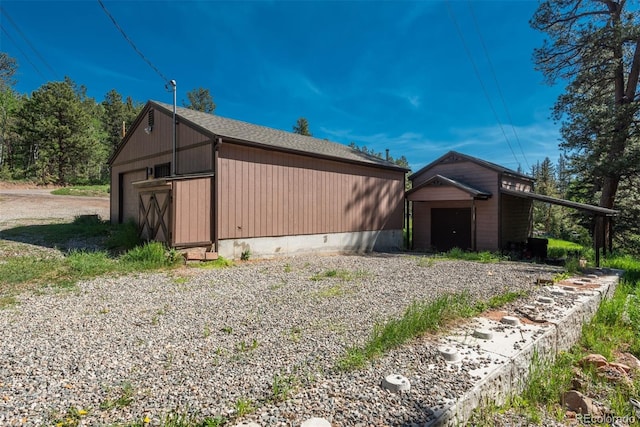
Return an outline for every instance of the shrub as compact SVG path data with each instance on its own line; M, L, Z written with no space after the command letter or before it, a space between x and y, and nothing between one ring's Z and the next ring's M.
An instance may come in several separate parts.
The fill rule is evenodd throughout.
M159 242L151 242L141 246L135 247L120 256L121 261L135 265L135 268L140 269L154 269L173 265L178 262L177 257L171 255L171 252L166 250L165 246Z
M139 237L137 225L132 221L127 222L127 223L116 226L111 232L106 242L106 247L113 252L120 253L134 248L139 245L140 245L141 241Z

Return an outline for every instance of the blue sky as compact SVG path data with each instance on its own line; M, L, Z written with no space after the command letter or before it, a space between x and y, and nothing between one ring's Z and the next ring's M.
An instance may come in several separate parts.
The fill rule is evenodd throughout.
M176 79L179 105L186 99L186 92L198 87L208 88L215 99L218 115L289 131L299 116L307 117L312 135L346 144L352 142L383 152L387 147L393 157L405 155L414 171L452 149L515 169L530 170L530 166L548 156L553 162L558 159L559 126L550 119L551 108L564 87L545 85L542 74L534 70L532 51L542 43L543 35L531 29L528 23L537 6L537 1L284 1L104 1L105 6L141 52L167 79ZM0 49L19 61L17 91L29 94L46 82L67 77L87 87L88 95L100 101L111 88L142 103L149 99L172 103L172 93L165 91L165 81L129 45L96 1L2 1Z

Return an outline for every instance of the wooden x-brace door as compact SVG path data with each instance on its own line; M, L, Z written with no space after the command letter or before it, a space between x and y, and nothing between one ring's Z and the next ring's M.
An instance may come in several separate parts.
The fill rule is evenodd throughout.
M157 190L154 191L139 192L139 213L140 235L141 238L148 241L152 240L166 243L170 243L171 236L170 229L170 216L171 190Z

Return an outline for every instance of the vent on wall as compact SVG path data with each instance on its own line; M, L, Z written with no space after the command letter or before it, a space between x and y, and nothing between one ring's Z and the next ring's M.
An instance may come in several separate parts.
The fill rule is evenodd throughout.
M148 134L150 134L153 129L154 121L154 110L152 109L150 109L148 113L148 126L144 128L144 131Z

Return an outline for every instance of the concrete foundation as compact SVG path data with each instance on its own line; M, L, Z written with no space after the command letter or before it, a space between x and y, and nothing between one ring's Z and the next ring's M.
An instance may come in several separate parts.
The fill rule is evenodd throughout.
M239 259L243 253L249 253L251 258L271 258L281 256L308 253L326 254L335 253L359 253L375 251L398 251L402 249L403 241L403 230L380 230L378 231L370 231L346 233L329 233L309 235L304 235L220 240L217 252L221 256L231 259Z

